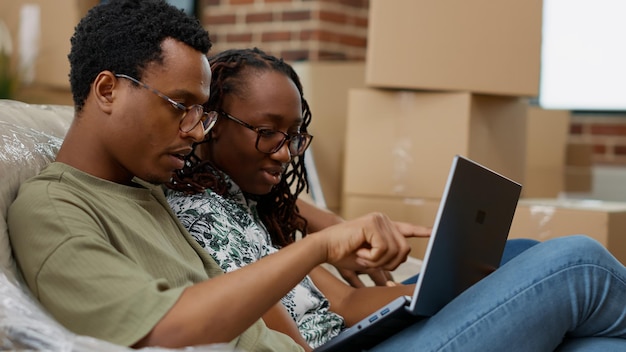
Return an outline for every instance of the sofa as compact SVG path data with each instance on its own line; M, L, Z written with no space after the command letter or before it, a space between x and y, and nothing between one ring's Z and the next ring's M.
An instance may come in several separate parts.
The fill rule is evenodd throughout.
M64 136L71 123L73 116L73 107L56 105L37 105L11 100L0 100L0 332L0 350L59 351L77 352L82 351L102 351L113 352L131 351L131 349L88 337L73 334L58 323L42 308L30 293L21 277L11 254L7 224L7 216L8 208L15 198L20 184L25 180L35 175L49 163L53 161ZM187 351L233 351L231 347L221 344L183 349ZM167 351L160 348L146 348L151 351Z

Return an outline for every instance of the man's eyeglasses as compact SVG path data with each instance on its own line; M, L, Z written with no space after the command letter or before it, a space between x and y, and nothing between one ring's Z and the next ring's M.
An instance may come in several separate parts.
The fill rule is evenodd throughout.
M259 151L266 154L270 154L277 153L287 140L289 151L292 156L301 156L310 144L313 136L306 133L302 133L288 134L280 131L255 127L223 111L220 113L227 118L257 133L256 148Z
M124 74L115 74L116 77L127 79L147 89L168 102L175 108L183 112L179 125L179 129L183 132L187 133L191 131L201 122L203 126L203 130L205 135L208 133L215 123L218 116L217 112L213 111L207 113L201 105L196 104L188 107L173 100L159 91L132 77Z

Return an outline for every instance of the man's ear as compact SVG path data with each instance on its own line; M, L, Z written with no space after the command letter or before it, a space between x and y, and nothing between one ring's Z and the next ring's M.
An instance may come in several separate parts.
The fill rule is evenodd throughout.
M92 93L100 109L105 112L110 112L112 108L111 106L114 101L120 82L111 71L103 71L98 74L91 87Z

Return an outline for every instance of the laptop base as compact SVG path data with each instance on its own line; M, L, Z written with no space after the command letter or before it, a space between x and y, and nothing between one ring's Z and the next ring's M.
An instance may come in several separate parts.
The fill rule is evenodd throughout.
M410 303L410 297L403 296L396 299L357 324L345 330L337 336L318 348L314 349L314 352L358 352L370 349L403 329L424 318L412 315L408 310Z

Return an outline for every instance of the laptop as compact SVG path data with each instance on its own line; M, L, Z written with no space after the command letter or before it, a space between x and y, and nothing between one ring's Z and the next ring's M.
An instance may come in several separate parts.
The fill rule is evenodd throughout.
M325 344L315 349L314 352L339 351L362 351L370 348L417 321L433 315L465 290L498 268L521 191L522 185L462 156L456 155L453 159L448 178L413 295L399 297L353 326L345 330Z

